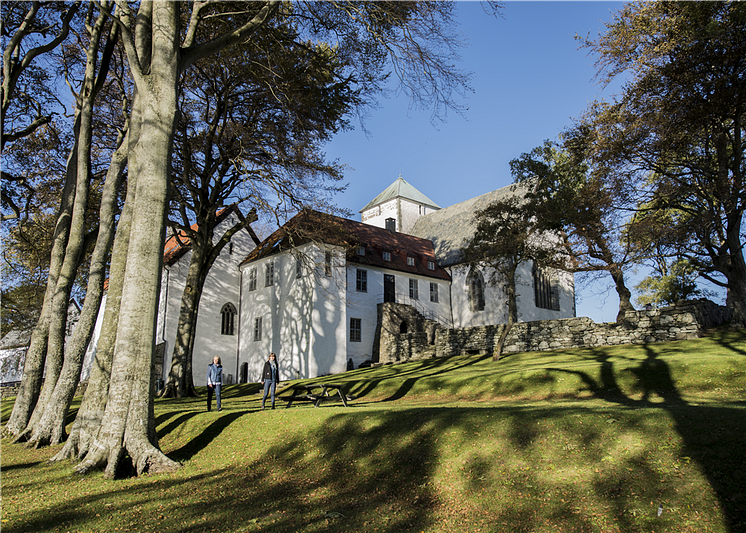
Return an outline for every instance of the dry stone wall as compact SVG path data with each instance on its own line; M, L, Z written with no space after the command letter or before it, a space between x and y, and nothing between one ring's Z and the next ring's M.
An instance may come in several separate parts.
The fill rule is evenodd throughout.
M527 351L537 351L626 344L654 343L697 338L707 329L725 324L730 318L729 311L724 307L703 299L652 310L631 311L626 314L623 323L596 323L585 317L520 323L514 324L506 340L503 354ZM380 339L380 362L384 363L440 356L493 353L498 339L504 325L496 325L449 329L433 324L428 332L424 325L428 321L409 318L412 324L423 326L407 333L398 333L396 327L405 317L412 317L413 309L405 311L399 309L409 307L399 304L383 304L389 306L382 309L382 322L389 325Z

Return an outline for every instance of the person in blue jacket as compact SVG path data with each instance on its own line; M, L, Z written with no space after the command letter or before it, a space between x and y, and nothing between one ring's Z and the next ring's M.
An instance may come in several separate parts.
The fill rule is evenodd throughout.
M279 381L279 367L277 362L275 353L270 353L269 358L265 363L262 375L262 379L264 386L264 393L262 399L262 409L265 409L265 402L269 391L271 390L271 408L275 410L275 393L277 384Z
M211 411L213 391L215 392L217 407L217 411L222 411L221 402L222 370L221 360L219 356L215 356L212 363L208 365L207 378L207 385L208 389L207 400L207 411Z

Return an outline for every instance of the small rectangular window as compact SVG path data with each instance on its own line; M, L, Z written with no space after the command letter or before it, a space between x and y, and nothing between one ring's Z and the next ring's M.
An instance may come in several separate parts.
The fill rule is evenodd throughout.
M366 250L365 246L358 246L356 250L357 255L361 256L365 256L366 252Z
M274 279L274 263L275 262L271 261L267 263L265 273L265 286L269 286L273 285Z
M383 254L383 260L386 261L391 261L391 253L386 251L384 251Z
M254 336L254 341L261 341L262 337L262 317L257 317L256 319L255 317Z
M411 256L408 256L407 259L407 265L410 266L415 266L415 258Z
M367 292L367 270L363 269L357 269L356 278L356 288L357 292Z
M439 299L438 298L438 284L436 283L430 283L430 301L436 303L438 303Z
M257 271L256 267L255 267L250 270L249 275L249 291L253 291L256 290L257 286Z
M350 342L361 342L361 319L357 318L350 318Z
M411 299L417 300L418 298L418 280L414 279L410 279L409 282L409 295Z
M325 262L324 266L325 276L327 277L331 277L332 275L332 254L330 251L326 251L328 252L325 252Z
M435 270L435 261L429 260L428 261L427 266L428 270Z
M296 278L301 278L303 274L303 262L301 257L297 257L296 260Z

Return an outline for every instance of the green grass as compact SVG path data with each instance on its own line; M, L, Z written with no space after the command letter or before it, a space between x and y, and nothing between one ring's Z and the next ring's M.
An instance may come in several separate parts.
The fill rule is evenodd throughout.
M746 331L730 331L692 341L511 355L494 364L488 356L462 356L357 370L324 379L344 383L358 398L347 408L331 403L318 408L304 405L261 411L257 384L227 386L222 413L204 411L204 398L155 402L160 448L184 465L175 473L109 481L101 473L82 477L72 475L72 464L47 462L59 448L34 450L2 440L2 532L60 531L381 532L417 531L438 532L746 532ZM2 401L2 421L7 420L13 403Z

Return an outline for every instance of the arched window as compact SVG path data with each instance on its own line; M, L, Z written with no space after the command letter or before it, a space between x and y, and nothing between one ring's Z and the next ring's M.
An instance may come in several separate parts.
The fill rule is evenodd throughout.
M556 273L548 270L538 268L534 265L532 272L535 297L535 307L558 311L560 310L559 293L559 285Z
M221 310L221 335L234 335L234 331L235 319L237 313L234 305L230 303L226 303Z
M469 299L470 311L481 311L485 309L484 286L484 279L480 271L473 268L467 277L467 284Z

